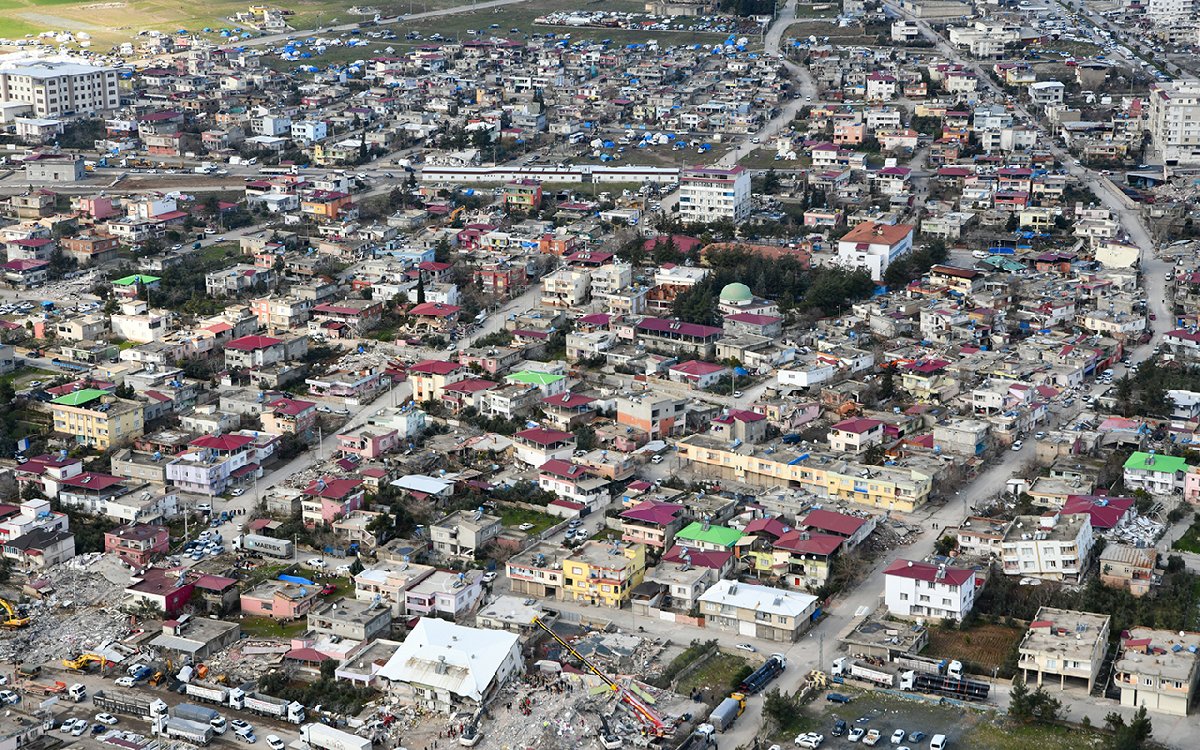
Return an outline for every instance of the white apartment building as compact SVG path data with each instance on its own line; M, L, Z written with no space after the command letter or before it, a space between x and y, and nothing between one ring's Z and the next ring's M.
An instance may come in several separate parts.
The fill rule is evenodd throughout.
M885 602L891 614L900 617L938 618L959 621L973 608L976 591L975 575L973 570L935 565L918 561L898 559L885 572Z
M1149 126L1156 148L1161 152L1164 163L1170 166L1192 164L1200 164L1200 81L1191 80L1158 83L1152 86L1149 97Z
M57 117L75 114L91 114L117 109L120 104L117 71L113 68L89 66L76 63L47 60L24 60L10 63L0 67L0 100L20 102L30 105L36 117Z
M1195 0L1148 0L1145 6L1145 16L1157 24L1171 24L1196 20L1198 9Z
M700 167L687 169L682 173L679 197L679 207L681 218L684 222L710 222L726 218L738 224L749 217L751 206L751 174L744 167L738 166L731 169Z
M1090 516L1086 514L1055 514L1041 516L1018 516L1009 527L1002 543L1001 563L1005 574L1070 582L1078 582L1082 573L1086 570L1094 539Z

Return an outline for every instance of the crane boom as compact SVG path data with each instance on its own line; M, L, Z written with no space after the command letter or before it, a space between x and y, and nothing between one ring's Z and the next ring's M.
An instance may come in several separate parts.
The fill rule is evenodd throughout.
M656 734L661 736L670 732L670 726L655 712L631 691L610 677L578 652L566 641L556 633L538 617L534 616L533 622L593 673L605 682L613 691L618 693L621 700L631 707L642 720L651 726Z

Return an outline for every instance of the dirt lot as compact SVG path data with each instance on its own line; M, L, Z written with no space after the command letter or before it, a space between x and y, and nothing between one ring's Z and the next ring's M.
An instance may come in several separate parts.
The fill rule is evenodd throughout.
M1003 665L1015 644L1019 642L1025 631L1020 628L1010 628L1003 625L984 624L966 631L937 628L930 628L930 641L928 646L922 653L923 657L956 659L975 667L990 671Z
M877 747L896 747L888 743L893 730L902 728L907 733L922 731L928 736L919 742L911 742L906 739L903 744L916 750L928 747L929 737L941 733L947 736L949 748L958 750L1095 750L1103 745L1103 737L1097 731L1054 727L1012 725L1005 717L984 711L932 704L875 693L848 690L839 685L839 692L853 696L853 702L845 705L826 702L823 697L809 706L806 712L816 719L813 731L824 733L826 739L821 748L858 748L862 743L850 743L846 736L832 737L831 730L838 717L865 730L878 729L883 736ZM795 737L778 737L771 740L790 745Z

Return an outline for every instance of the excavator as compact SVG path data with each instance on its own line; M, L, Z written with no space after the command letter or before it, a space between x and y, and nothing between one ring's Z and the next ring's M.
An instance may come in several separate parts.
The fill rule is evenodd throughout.
M479 743L483 736L483 732L479 729L479 722L486 710L486 704L481 704L473 715L471 720L463 730L458 739L458 745L466 747L473 747Z
M98 664L102 673L109 664L108 660L104 657L96 654L89 653L85 653L73 659L63 659L62 664L66 669L77 672L85 671L91 664Z
M534 617L532 623L544 631L588 669L606 683L612 691L616 692L621 702L625 703L644 726L648 733L658 737L668 736L674 733L674 726L661 717L629 688L619 683L602 671L580 654L568 643L556 633L538 617Z
M12 629L17 628L21 628L29 625L31 618L20 613L6 600L0 598L0 607L4 610L6 617L0 623L3 627Z

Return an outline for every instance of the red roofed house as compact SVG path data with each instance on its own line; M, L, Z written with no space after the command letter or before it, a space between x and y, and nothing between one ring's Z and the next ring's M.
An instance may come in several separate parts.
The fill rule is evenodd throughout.
M126 493L128 489L124 484L126 478L92 472L84 472L61 482L58 495L59 502L62 506L79 509L94 514L105 514L107 501Z
M437 302L428 302L416 305L409 310L408 314L418 319L418 322L428 329L446 330L453 327L457 322L461 307Z
M586 467L562 459L552 459L541 466L539 470L538 484L541 489L554 493L560 498L585 506L591 511L598 511L610 502L609 481L591 474Z
M840 265L851 268L861 268L869 272L873 280L880 282L890 263L899 257L911 251L914 226L905 224L888 225L868 221L858 224L838 241L838 261Z
M28 287L38 286L46 281L49 267L49 261L41 260L24 260L18 259L9 261L2 266L5 281L15 286Z
M645 500L621 513L622 540L631 543L640 543L656 549L665 550L672 545L675 533L682 527L687 517L683 505L652 500Z
M494 381L477 378L465 378L444 386L442 392L441 403L447 407L452 413L457 414L470 405L478 409L480 405L479 395L498 388L500 384Z
M436 401L441 400L446 386L464 379L468 375L466 368L456 362L433 360L424 360L413 365L408 371L408 375L413 391L413 401L419 404L428 401Z
M723 334L722 328L683 322L678 320L649 317L640 321L636 327L636 334L642 343L649 349L657 349L673 353L686 354L705 359L711 358L715 353L716 342Z
M597 399L567 391L563 393L545 397L541 400L542 407L547 423L556 428L566 430L572 430L580 425L591 421L595 412L593 404Z
M725 366L694 360L670 366L669 371L669 379L676 382L687 384L696 389L705 389L716 385L724 378L730 375L730 369Z
M804 530L813 531L840 537L846 540L847 548L853 548L865 540L876 527L877 523L877 516L861 517L823 509L811 510L803 519L797 521L797 528Z
M855 418L841 421L832 426L828 435L831 449L837 451L859 453L871 445L882 443L884 438L884 424L881 420L868 418Z
M228 342L225 346L225 362L227 368L254 367L264 367L282 361L286 358L285 345L282 339L258 335L249 335Z
M738 546L744 560L749 561L756 575L781 581L790 588L812 591L824 585L828 578L832 561L843 547L845 540L840 537L795 529L788 529L776 538L761 530L739 540Z
M350 512L362 508L365 492L362 480L352 479L336 479L324 476L312 482L303 492L304 496L301 502L303 523L307 526L314 526L324 523L331 523Z
M104 533L104 551L117 556L135 568L144 568L154 559L167 553L169 546L169 530L166 526L143 524L127 524L110 530Z
M532 467L541 467L553 459L569 460L576 447L576 440L573 433L540 427L517 432L513 437L516 455L519 460Z
M360 300L342 300L337 302L318 305L312 309L313 322L310 323L310 330L316 332L335 324L339 323L358 333L364 332L378 325L382 318L384 301Z
M316 423L317 415L317 403L284 397L267 403L267 407L260 416L264 432L275 434L291 433L300 436L306 435Z
M900 617L949 620L958 623L974 606L976 591L975 573L971 570L902 559L898 559L885 570L885 602L891 614Z
M713 419L710 428L710 433L730 441L740 440L744 443L757 443L766 438L767 419L761 414L746 410L732 409Z

